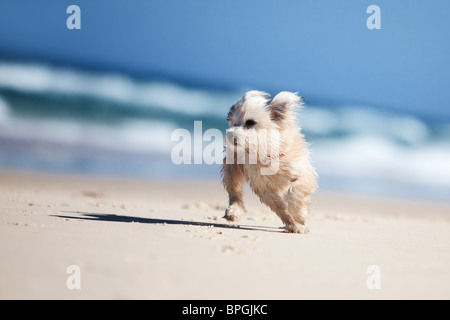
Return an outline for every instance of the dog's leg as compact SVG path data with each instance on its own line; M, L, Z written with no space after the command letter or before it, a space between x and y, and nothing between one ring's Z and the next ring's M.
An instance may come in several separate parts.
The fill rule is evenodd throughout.
M243 169L243 165L239 164L228 164L224 163L222 167L222 182L225 188L229 195L229 205L225 212L224 218L230 221L236 221L242 216L245 211L243 203L243 184L245 181Z
M302 191L300 186L294 186L289 189L287 196L288 202L288 209L289 213L294 219L297 222L306 230L308 230L306 226L309 213L310 199L309 195L305 195Z
M310 231L303 225L298 223L294 217L290 214L288 206L283 198L278 195L267 195L267 193L264 197L260 197L261 201L270 207L270 209L276 213L280 218L285 226L286 232L293 233L297 233L304 234Z

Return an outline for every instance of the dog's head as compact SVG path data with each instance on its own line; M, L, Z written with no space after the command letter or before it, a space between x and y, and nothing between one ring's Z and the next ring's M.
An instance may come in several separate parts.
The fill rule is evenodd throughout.
M253 155L257 157L258 162L279 157L282 153L287 144L291 143L291 139L294 131L298 131L296 112L302 105L302 98L295 93L289 92L281 92L272 98L267 93L260 91L250 91L245 94L241 100L231 107L228 116L229 127L226 138L227 148L231 148L236 152L244 152L249 155Z

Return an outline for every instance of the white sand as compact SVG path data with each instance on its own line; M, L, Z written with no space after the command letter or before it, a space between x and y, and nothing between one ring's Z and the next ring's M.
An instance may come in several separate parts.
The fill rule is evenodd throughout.
M247 217L233 225L221 218L228 198L219 182L144 182L57 176L3 171L0 175L0 298L87 299L318 299L450 299L450 205L321 193L315 194L309 235L283 234L280 220L249 193L247 197ZM71 265L79 266L81 289L68 290L66 283L70 275L65 270ZM369 290L366 283L371 274L365 273L372 264L380 269L380 289Z

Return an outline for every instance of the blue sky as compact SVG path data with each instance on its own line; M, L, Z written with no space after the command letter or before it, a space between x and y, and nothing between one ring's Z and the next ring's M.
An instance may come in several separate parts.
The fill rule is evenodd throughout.
M282 90L297 91L312 102L319 101L342 104L350 103L386 107L450 118L450 105L447 94L450 83L450 1L441 0L427 1L384 1L374 0L326 1L196 0L130 0L52 0L31 1L17 0L1 0L0 5L0 55L35 58L79 65L90 65L151 74L155 72L203 82L218 83L277 91ZM67 8L71 3L81 7L81 30L68 30L66 26ZM381 30L370 30L366 28L367 6L377 4L381 10Z

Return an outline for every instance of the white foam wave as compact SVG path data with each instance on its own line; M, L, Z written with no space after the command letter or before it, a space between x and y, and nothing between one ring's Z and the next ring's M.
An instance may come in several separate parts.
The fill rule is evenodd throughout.
M7 123L0 128L0 138L26 142L49 144L47 143L69 146L80 146L112 151L145 154L167 154L170 150L171 146L170 135L176 126L169 123L162 124L157 122L136 120L123 122L121 125L114 126L110 126L102 124L84 123L66 120L34 119L19 118L11 117Z
M316 106L308 106L300 116L303 129L308 132L319 136L313 143L313 158L319 172L325 175L379 180L435 186L450 188L450 146L448 142L450 138L450 125L445 123L433 128L421 120L410 115L404 115L392 114L368 107L343 107L332 109L327 109ZM431 130L435 130L434 137Z
M187 88L168 82L140 82L124 75L115 73L99 74L85 72L76 70L51 67L40 64L25 65L17 63L0 63L0 87L24 91L43 93L54 93L74 95L83 95L146 107L160 107L175 111L181 111L191 114L205 114L210 113L224 115L229 107L238 100L240 94L207 90Z
M300 121L308 141L312 142L312 155L315 166L322 175L375 179L450 188L450 124L440 124L440 128L434 128L420 119L409 115L392 114L373 108L358 106L329 108L309 105L300 113ZM141 81L119 74L95 74L69 69L55 68L37 64L32 65L0 63L0 87L13 89L20 92L53 93L72 95L83 95L147 108L160 107L177 112L181 111L201 117L207 114L213 114L224 118L228 108L240 98L238 93L226 93L205 89L186 88L173 83ZM24 141L61 144L69 146L86 146L95 148L143 154L169 154L173 145L169 137L177 126L169 121L159 122L148 120L124 120L117 125L85 122L74 120L54 120L46 118L25 118L11 113L8 103L0 97L0 138ZM313 141L309 135L315 137Z
M356 106L331 109L327 109L316 106L310 106L303 111L301 118L302 127L309 132L320 135L332 135L337 132L343 132L350 135L382 135L409 144L418 144L423 143L430 138L430 131L427 125L421 119L408 115L395 115L384 112L368 107L360 107Z
M340 140L321 141L312 146L313 160L319 172L326 175L369 179L444 187L450 188L450 147L444 143L428 144L413 148L400 146L382 136L366 136L362 135Z

